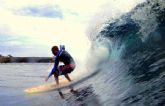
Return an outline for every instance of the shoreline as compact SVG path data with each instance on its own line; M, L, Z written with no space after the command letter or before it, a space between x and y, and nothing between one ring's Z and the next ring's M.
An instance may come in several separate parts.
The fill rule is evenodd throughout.
M48 63L53 62L53 57L13 57L5 56L1 56L0 59L0 63Z

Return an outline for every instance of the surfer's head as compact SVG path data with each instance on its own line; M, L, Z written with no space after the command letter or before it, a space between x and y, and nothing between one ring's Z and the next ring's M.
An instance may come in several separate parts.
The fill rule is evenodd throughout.
M53 46L51 50L54 55L57 55L58 51L59 51L58 46Z

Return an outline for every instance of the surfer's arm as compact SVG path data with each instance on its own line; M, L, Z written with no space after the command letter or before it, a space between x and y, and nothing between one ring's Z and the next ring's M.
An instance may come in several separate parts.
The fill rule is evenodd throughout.
M55 63L53 68L50 74L46 77L45 81L47 81L51 75L55 74L54 73L57 69L59 62L59 56L63 49L64 51L65 49L64 45L60 45L60 51L58 51L58 52L55 59Z
M55 61L54 66L52 69L51 74L50 72L49 77L52 75L53 75L53 74L57 69L59 64L59 60L58 57Z
M45 81L46 81L50 78L48 77L51 77L57 69L59 63L59 59L57 59L59 58L55 59L54 67L52 69L50 74L46 77Z
M59 65L54 65L54 66L51 72L45 79L46 82L53 74L57 69L57 66Z

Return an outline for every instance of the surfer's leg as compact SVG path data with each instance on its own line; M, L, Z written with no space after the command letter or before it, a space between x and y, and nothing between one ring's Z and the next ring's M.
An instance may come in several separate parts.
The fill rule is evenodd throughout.
M71 80L68 74L66 74L64 75L69 82L71 82Z
M59 85L59 81L58 76L57 74L54 74L54 77L57 85Z

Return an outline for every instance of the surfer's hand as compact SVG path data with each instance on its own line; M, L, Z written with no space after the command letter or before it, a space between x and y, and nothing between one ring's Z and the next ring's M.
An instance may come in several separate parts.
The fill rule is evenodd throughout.
M46 83L49 78L48 75L45 79Z

